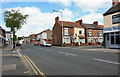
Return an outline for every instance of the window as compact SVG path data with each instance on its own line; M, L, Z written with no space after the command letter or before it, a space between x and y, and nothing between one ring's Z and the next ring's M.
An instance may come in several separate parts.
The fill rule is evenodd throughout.
M64 35L68 35L68 28L64 28Z
M102 30L100 30L100 37L102 34Z
M93 35L92 34L92 30L90 28L89 30L89 36Z
M111 44L114 44L114 33L111 33Z
M64 43L68 44L69 42L70 44L70 37L66 37L68 36L64 37Z
M120 14L119 14L112 16L112 23L115 24L120 23Z
M82 30L80 30L79 33L80 36L82 34Z
M120 36L119 32L116 32L116 44L120 44Z
M77 37L77 34L75 34L75 37Z

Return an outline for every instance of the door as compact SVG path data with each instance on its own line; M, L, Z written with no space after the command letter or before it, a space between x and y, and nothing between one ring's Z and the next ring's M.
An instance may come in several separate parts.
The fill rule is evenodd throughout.
M107 48L108 47L110 46L110 42L108 41L110 41L109 34L106 34L105 39L105 43Z

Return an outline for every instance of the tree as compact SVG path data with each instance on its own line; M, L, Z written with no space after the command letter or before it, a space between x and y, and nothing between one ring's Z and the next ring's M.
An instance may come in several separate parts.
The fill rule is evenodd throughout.
M24 38L22 37L18 37L18 41Z
M21 29L22 25L25 24L27 19L28 15L23 15L23 14L18 11L20 10L13 10L13 9L10 11L6 10L4 13L4 20L6 24L5 23L6 27L10 28L13 33L13 38L14 48L15 46L16 35L15 34L17 30Z

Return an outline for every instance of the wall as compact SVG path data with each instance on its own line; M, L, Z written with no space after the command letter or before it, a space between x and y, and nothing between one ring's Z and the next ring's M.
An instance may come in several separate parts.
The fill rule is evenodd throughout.
M59 22L56 22L52 30L52 39L53 45L62 45L62 37L61 39L62 33L62 27L57 23Z
M85 36L85 32L84 28L74 28L74 38L76 33L77 35L76 42L79 42L79 37L78 37L80 29L81 31L82 29L82 36Z
M104 28L115 26L118 26L118 24L112 24L112 17L113 15L120 14L120 12L116 13L104 16Z

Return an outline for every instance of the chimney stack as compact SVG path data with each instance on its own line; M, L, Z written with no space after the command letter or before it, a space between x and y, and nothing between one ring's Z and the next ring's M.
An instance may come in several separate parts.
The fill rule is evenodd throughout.
M59 17L58 16L55 18L55 22L59 21Z
M112 6L116 5L118 2L119 4L119 0L112 0Z
M76 23L80 23L78 24L82 25L82 19L75 22Z
M94 21L93 24L98 25L98 21Z

